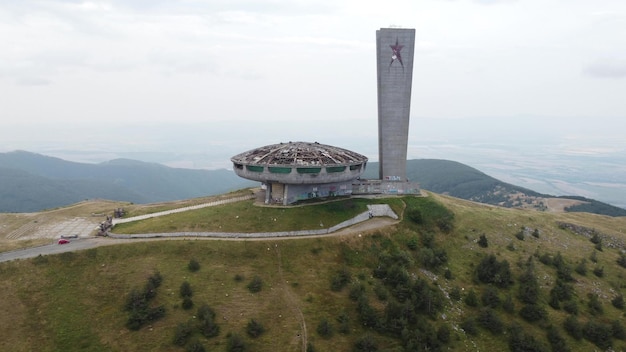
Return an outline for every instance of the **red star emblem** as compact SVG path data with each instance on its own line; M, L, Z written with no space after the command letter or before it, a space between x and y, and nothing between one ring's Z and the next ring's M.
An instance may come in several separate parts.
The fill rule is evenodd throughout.
M389 65L391 68L391 65L395 62L393 61L398 61L402 67L403 68L404 68L401 55L401 51L404 46L398 44L398 39L396 39L396 41L395 45L390 45L392 52L391 60Z

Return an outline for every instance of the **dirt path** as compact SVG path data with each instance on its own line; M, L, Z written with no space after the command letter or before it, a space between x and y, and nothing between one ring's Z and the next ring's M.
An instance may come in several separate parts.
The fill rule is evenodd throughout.
M282 261L280 247L277 243L275 246L278 262L278 268L279 278L283 287L283 291L287 297L287 300L298 317L300 323L301 331L302 348L302 352L306 352L308 341L308 337L306 323L304 316L295 298L283 276L282 265Z

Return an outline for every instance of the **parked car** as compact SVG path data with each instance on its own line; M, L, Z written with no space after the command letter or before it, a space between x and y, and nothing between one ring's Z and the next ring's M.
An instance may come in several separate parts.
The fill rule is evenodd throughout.
M66 239L62 238L58 240L58 243L59 245L66 244L70 243L70 241Z

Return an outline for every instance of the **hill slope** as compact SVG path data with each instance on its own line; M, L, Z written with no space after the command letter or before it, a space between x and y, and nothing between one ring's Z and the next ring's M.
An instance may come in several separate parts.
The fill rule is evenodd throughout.
M0 286L2 290L0 329L2 350L14 351L73 351L206 350L233 351L232 345L245 345L248 351L301 351L306 344L317 351L500 351L601 350L626 348L623 319L623 258L626 218L610 218L589 214L556 214L488 206L430 193L429 197L410 197L368 200L372 202L391 202L395 209L404 209L401 223L384 229L328 237L291 240L222 241L180 240L137 242L0 264ZM298 216L309 218L336 212L362 211L348 200L299 208L263 208L230 204L209 210L221 221L255 227L253 221L268 223L267 218L288 219L298 225ZM172 216L167 226L189 226L207 220L204 210L181 219ZM133 205L133 211L141 212L141 205ZM210 220L203 226L220 226Z

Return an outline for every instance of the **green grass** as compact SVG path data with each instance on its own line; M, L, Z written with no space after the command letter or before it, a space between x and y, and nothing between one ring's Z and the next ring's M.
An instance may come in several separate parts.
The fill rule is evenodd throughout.
M0 303L0 351L185 351L171 344L176 326L193 318L196 309L182 310L178 287L185 281L191 284L195 306L206 303L216 311L221 333L215 338L201 340L208 351L225 351L227 332L238 333L249 345L249 351L301 351L299 309L305 318L309 339L319 351L351 351L355 340L368 331L359 323L355 303L348 298L349 285L340 292L330 291L331 277L342 268L349 270L353 279L362 283L372 305L382 313L387 302L376 299L376 289L381 282L371 276L381 253L407 252L417 264L422 243L415 251L408 248L408 241L433 232L435 246L446 250L449 261L437 269L425 270L416 264L409 269L411 275L437 283L440 289L448 292L455 286L462 288L463 295L472 288L479 294L486 288L475 280L474 269L484 255L491 254L509 262L516 282L511 288L498 290L501 298L508 294L513 295L517 311L522 306L517 297L517 280L527 259L543 253L561 254L572 267L581 259L587 258L589 273L585 277L574 273L576 298L580 310L579 319L582 323L592 318L586 306L588 292L598 292L605 312L599 319L606 321L624 318L624 312L613 307L609 301L617 292L626 293L625 269L617 266L618 249L608 247L597 253L598 265L604 266L604 278L596 278L591 271L594 267L588 258L595 249L589 239L558 228L557 221L586 225L608 235L624 237L626 218L611 218L585 214L553 214L491 207L432 194L426 198L391 198L383 200L351 200L289 209L260 207L244 202L193 212L188 219L182 213L172 216L166 224L182 228L215 230L207 224L235 230L274 231L283 223L297 227L288 229L317 228L322 217L327 228L363 210L368 202L387 202L399 213L403 207L422 209L427 220L440 216L442 208L454 214L452 232L444 233L428 222L418 226L406 219L399 225L358 235L282 240L225 241L221 240L178 240L139 242L0 264L0 289L4 296ZM546 346L545 328L549 324L556 326L573 351L595 350L596 346L585 340L575 341L562 330L562 322L568 314L547 307L548 295L556 276L555 269L534 260L541 291L539 302L547 308L548 319L532 325L517 316L496 308L496 313L507 327L513 321ZM138 331L130 331L124 327L128 315L123 309L125 297L133 288L141 288L154 271L159 271L164 280L153 303L167 307L166 317ZM478 336L469 336L452 328L451 342L445 347L451 350L508 350L507 335L494 335L480 327ZM468 317L476 316L480 310L449 299L444 308L445 320L440 316L426 321L436 327L443 325L455 327ZM322 319L327 319L337 328L336 319L343 310L349 315L351 332L347 335L336 333L329 339L322 338L314 330ZM401 351L399 339L372 331L381 351ZM247 338L244 328L251 318L261 322L267 330L259 339ZM165 225L148 220L136 223L125 231L156 231ZM527 236L522 242L514 237L522 226L540 230L540 237ZM260 293L250 293L246 286L256 274L264 281ZM191 258L198 261L200 269L192 274L187 267ZM476 242L484 232L490 245L482 249ZM614 350L626 349L626 342L613 339ZM445 268L452 272L453 280L444 279ZM512 240L516 248L513 252L505 248ZM278 218L267 225L262 224L272 217Z
M367 210L367 204L384 203L389 204L401 211L401 204L397 199L373 200L354 198L307 206L293 207L274 207L258 206L251 200L210 207L164 216L157 217L141 221L116 225L113 232L128 234L165 232L266 232L325 229L349 219Z

